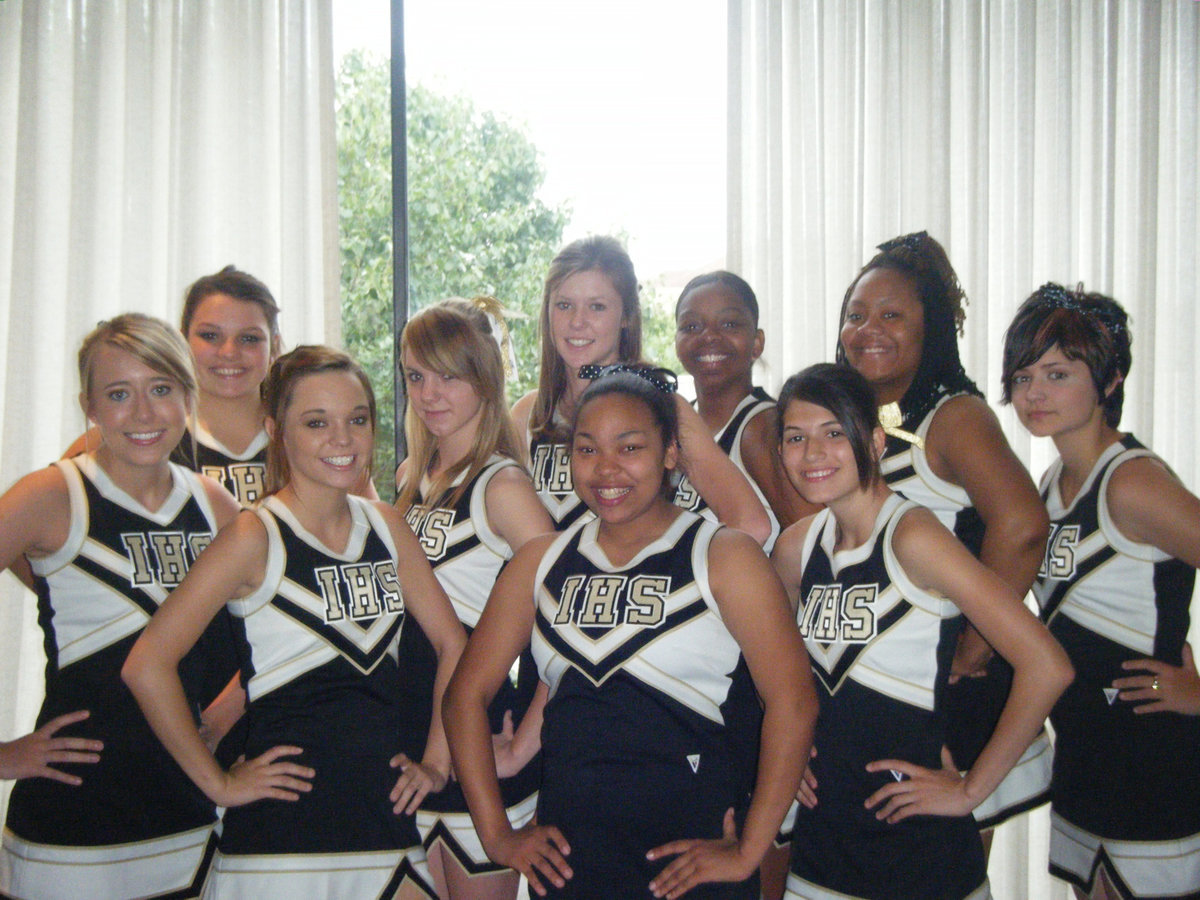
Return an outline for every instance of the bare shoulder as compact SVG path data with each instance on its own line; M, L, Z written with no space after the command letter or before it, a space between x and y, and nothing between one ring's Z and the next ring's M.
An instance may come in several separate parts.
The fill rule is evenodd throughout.
M394 478L394 485L398 492L405 482L409 459L407 458L400 462L395 471Z
M489 489L493 486L497 486L503 489L507 489L511 487L521 488L528 487L532 492L533 488L532 478L523 464L518 461L515 465L503 466L495 472L489 482Z
M70 526L70 496L66 478L57 466L48 466L22 477L0 498L0 521L3 525L3 538L0 542L6 556L16 557L24 553L34 556L46 556L60 549L67 539Z
M529 422L533 407L539 392L535 389L529 392L515 402L511 410L511 415L519 436L523 439L528 430Z
M240 506L230 493L216 480L203 474L197 474L203 489L216 517L217 527L221 528L234 519L241 510Z
M1182 482L1161 459L1151 456L1138 456L1123 462L1110 475L1108 485L1109 505L1154 503L1157 493L1164 491L1186 490Z
M963 431L1002 434L998 417L984 399L976 395L964 394L950 398L939 408L930 425L928 438L930 442L942 446L959 446L963 444L962 435Z
M370 500L369 503L394 533L397 529L411 533L411 531L404 516L393 506L381 500Z
M785 555L801 553L805 542L817 516L813 514L801 519L784 529L776 540L772 554L772 558Z

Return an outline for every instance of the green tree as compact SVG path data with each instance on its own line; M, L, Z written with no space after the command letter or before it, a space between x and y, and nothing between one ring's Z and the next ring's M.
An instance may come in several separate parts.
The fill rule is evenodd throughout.
M468 99L442 96L417 85L408 91L408 155L410 294L414 310L446 297L492 294L513 314L508 321L519 363L517 375L508 384L512 400L535 385L537 361L536 322L546 268L561 243L568 210L546 206L537 196L545 175L536 148L522 131L491 113L478 111ZM391 496L392 440L392 269L389 64L354 52L344 57L337 80L337 108L343 336L347 349L364 365L376 389L381 415L376 454L377 483L382 496Z
M415 310L449 296L494 295L511 312L508 321L517 360L517 372L507 385L510 403L536 386L539 362L537 324L546 269L560 246L570 212L565 206L549 207L537 197L545 176L540 154L524 131L492 113L478 110L468 98L442 96L419 85L408 90L409 275L411 306ZM389 64L356 51L344 57L337 76L336 99L342 318L344 346L365 368L375 388L380 414L375 456L376 484L381 496L391 498L394 461L392 421L393 385L390 82ZM647 356L673 364L673 323L650 291L642 303Z

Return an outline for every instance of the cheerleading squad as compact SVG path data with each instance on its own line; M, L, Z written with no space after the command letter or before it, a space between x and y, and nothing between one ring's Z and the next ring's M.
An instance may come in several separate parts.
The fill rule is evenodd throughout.
M1130 321L1113 299L1048 283L1025 300L1005 335L1002 394L1030 434L1052 438L1060 456L1036 488L958 358L966 300L941 245L922 232L884 243L846 290L833 362L794 374L773 400L750 380L764 343L754 291L736 274L709 272L686 285L676 307L676 352L697 390L694 407L677 394L674 373L643 361L637 277L616 240L594 236L565 246L551 264L542 301L539 387L507 410L505 322L494 298L448 299L414 315L398 341L410 454L397 470L395 507L375 498L369 479L377 411L369 379L345 353L312 345L281 354L277 304L261 282L229 266L188 290L180 331L136 312L99 324L79 349L80 403L91 427L58 463L24 477L0 498L0 561L35 589L47 653L46 698L33 733L0 745L0 777L15 780L0 849L0 894L7 897L414 898L513 900L524 875L532 895L562 898L788 898L794 900L988 898L987 850L994 825L1050 801L1050 870L1086 898L1200 897L1200 681L1186 637L1200 542L1200 502L1150 450L1118 428L1131 355ZM1022 602L1032 588L1041 621Z

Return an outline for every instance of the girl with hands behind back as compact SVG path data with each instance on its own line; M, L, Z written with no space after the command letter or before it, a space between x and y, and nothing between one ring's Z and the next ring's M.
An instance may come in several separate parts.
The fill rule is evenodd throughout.
M1049 870L1073 885L1077 897L1114 898L1200 896L1200 684L1187 638L1196 566L1200 565L1200 502L1162 461L1132 435L1119 431L1125 383L1132 361L1128 316L1112 298L1048 283L1023 302L1006 334L1003 363L1004 394L1031 435L1051 438L1060 455L1042 478L1041 492L1051 520L1051 533L1035 589L1045 623L1067 652L1079 675L1050 715L1056 731Z
M931 512L891 492L878 469L885 442L870 384L849 366L821 364L788 379L780 394L781 451L785 472L804 498L827 509L785 530L771 557L792 599L812 661L821 703L814 747L796 819L786 898L840 897L868 900L958 900L989 895L982 846L971 811L989 795L1032 741L1072 673L1064 653L1007 584L976 560ZM995 730L969 771L961 777L945 752L944 695L962 612L1015 671L1013 686Z
M120 677L121 664L152 615L220 527L236 516L237 504L217 483L168 462L195 402L196 383L186 343L170 325L142 314L126 314L100 324L83 342L78 357L81 407L102 438L96 449L24 477L0 499L0 567L28 559L35 582L48 659L45 697L35 733L0 746L0 777L20 779L11 794L0 861L0 895L47 898L156 896L171 893L194 896L205 876L216 811L180 771L154 735ZM208 699L205 674L211 662L200 649L183 660L178 681L183 714L192 722Z
M358 896L433 897L413 814L426 793L446 784L450 756L436 716L424 758L418 763L394 752L403 707L395 653L404 616L411 610L439 656L434 689L439 700L465 637L412 532L392 507L351 495L369 468L376 420L374 396L364 372L347 355L325 347L303 346L275 360L263 390L268 433L268 497L258 508L242 512L219 536L157 614L129 656L123 674L164 745L199 788L227 809L211 882L213 891L260 898ZM249 702L245 759L224 772L203 743L182 702L175 665L203 628L226 603L235 618Z
M560 534L533 538L502 572L446 695L446 719L458 775L484 846L494 860L522 871L537 896L602 899L647 897L758 898L755 872L797 788L816 713L807 659L778 580L752 538L675 507L665 495L676 460L677 415L672 389L653 369L602 374L580 398L570 442L574 486L595 517L581 520ZM543 775L535 824L513 831L500 801L486 710L513 661L531 640L534 657L550 691L542 733ZM762 746L755 766L755 734Z

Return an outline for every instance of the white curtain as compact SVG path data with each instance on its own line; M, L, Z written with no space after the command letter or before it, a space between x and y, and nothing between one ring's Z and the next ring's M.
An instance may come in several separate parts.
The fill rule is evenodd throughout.
M1199 3L1176 0L1090 0L1086 2L915 0L729 0L729 266L749 279L763 303L770 388L806 364L832 358L840 303L846 286L880 241L923 228L943 242L970 298L962 347L966 368L993 402L999 393L1002 334L1021 300L1045 281L1078 282L1118 298L1132 314L1134 363L1122 423L1163 455L1193 491L1200 489L1200 437L1194 412L1200 379L1196 306L1200 253ZM1045 875L1046 819L1044 812L1001 829L990 870L996 897L1065 898L1065 889ZM1030 440L1008 409L998 409L1011 442L1037 476L1050 460L1052 446Z
M285 343L339 341L337 221L330 0L3 0L0 4L0 341L6 360L0 375L0 490L56 457L84 429L73 357L81 339L99 320L137 309L177 322L183 291L194 278L233 263L266 281L281 304ZM4 575L0 590L0 740L29 730L41 698L42 656L33 597Z

